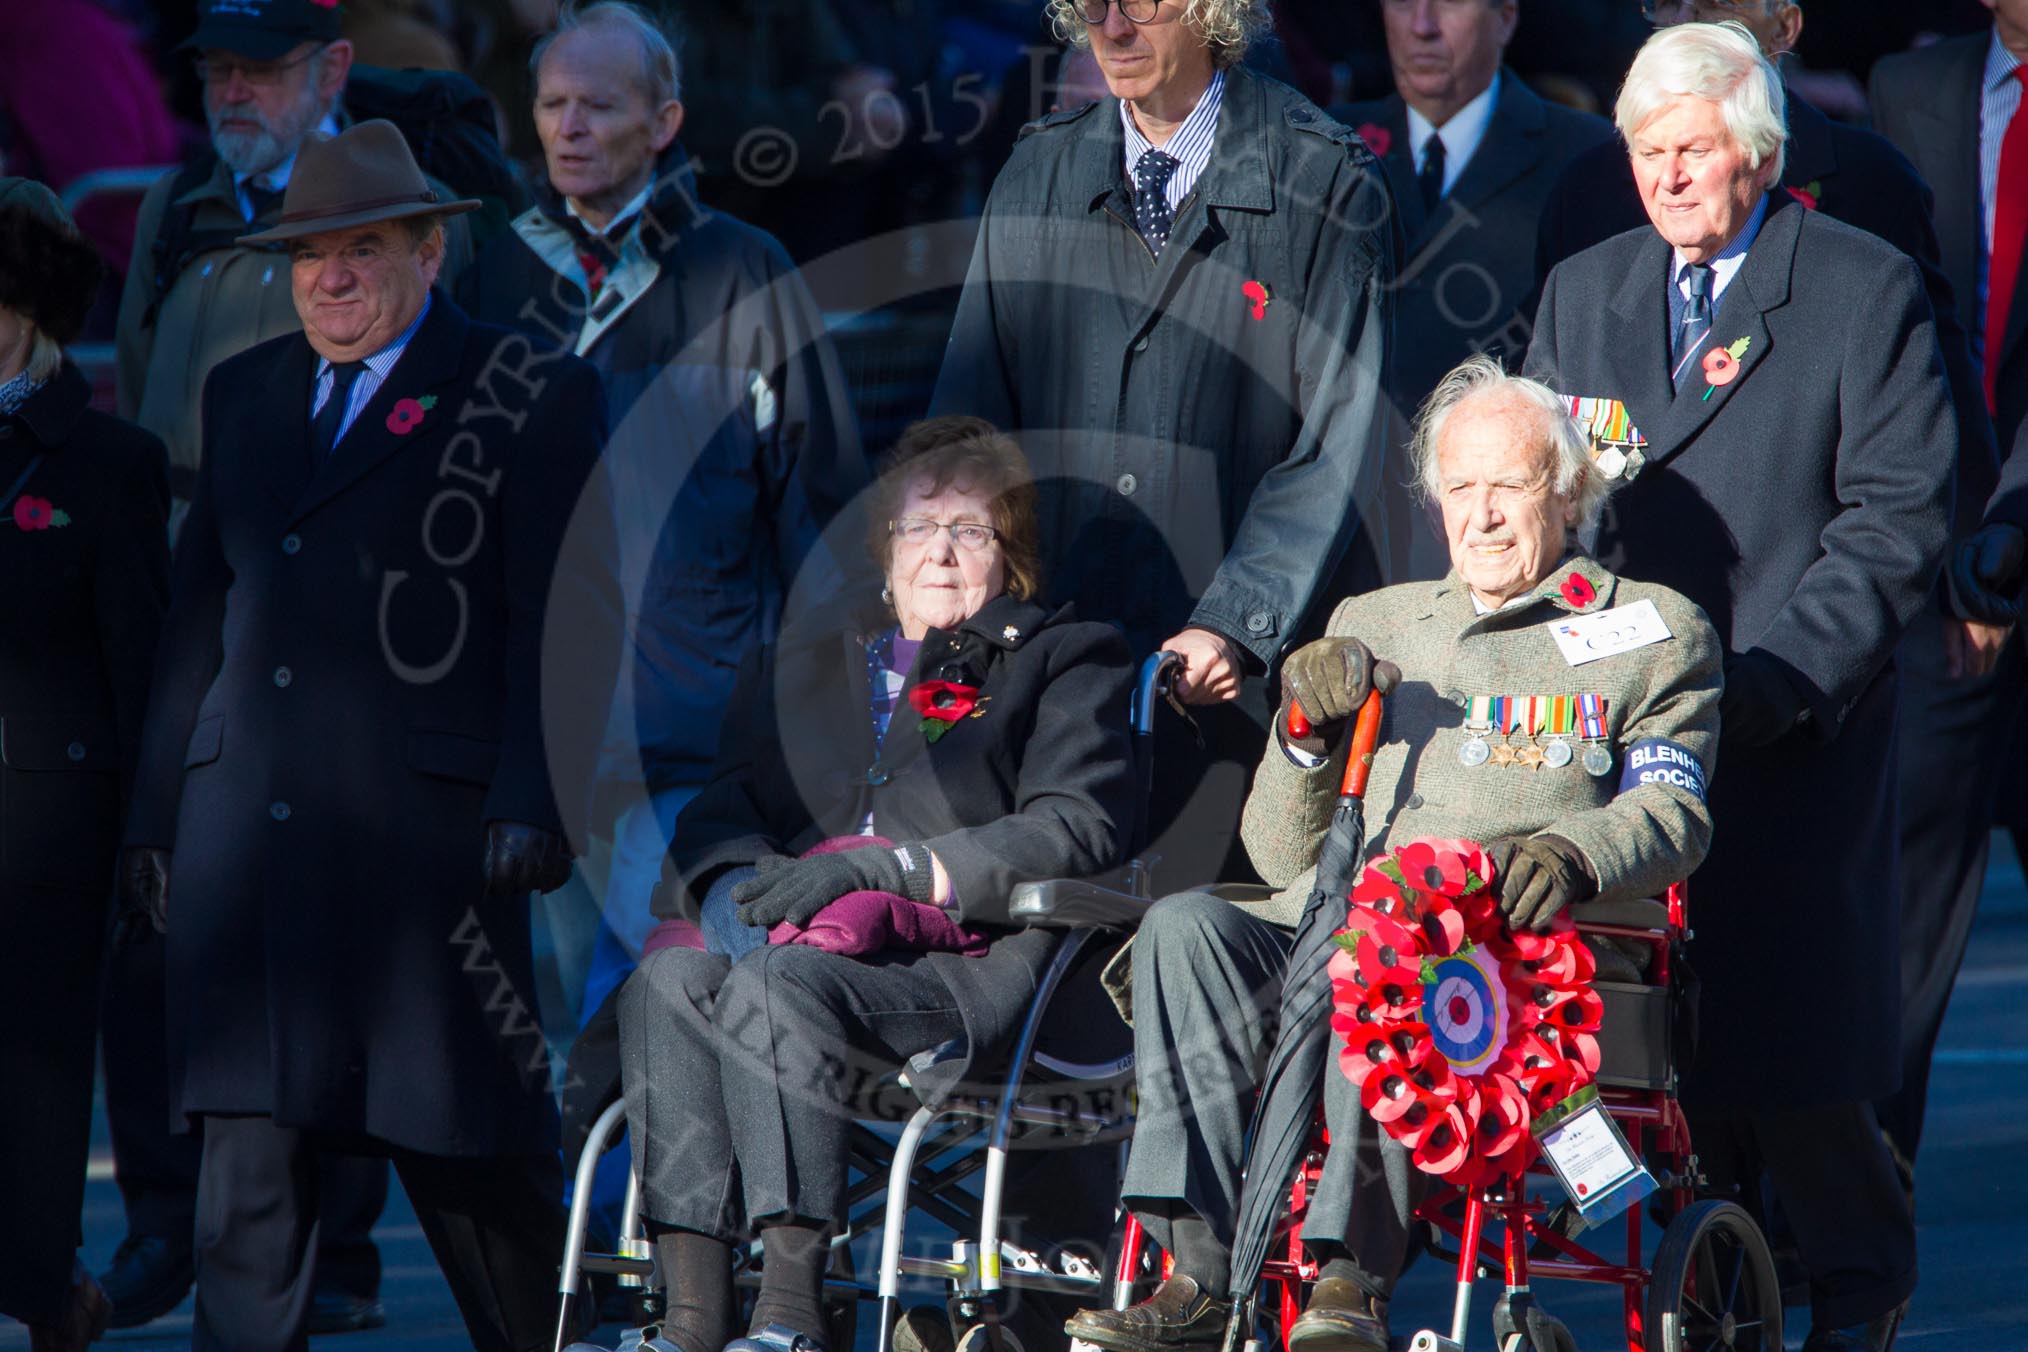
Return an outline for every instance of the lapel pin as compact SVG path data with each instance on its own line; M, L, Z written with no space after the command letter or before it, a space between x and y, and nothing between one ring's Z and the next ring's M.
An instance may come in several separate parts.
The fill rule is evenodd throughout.
M1597 592L1589 580L1580 573L1573 571L1567 577L1561 586L1560 591L1564 599L1574 607L1581 608L1590 604L1596 599Z
M1729 384L1738 377L1741 361L1751 342L1750 336L1741 338L1725 348L1715 348L1707 352L1700 362L1707 379L1707 387L1703 399L1708 401L1715 389Z
M1008 642L1016 642L1020 637L1020 633L1019 628L1011 624L1003 627L1003 639Z
M1357 128L1357 133L1376 156L1384 157L1388 154L1392 141L1391 132L1385 127L1368 121Z
M1257 280L1249 280L1242 286L1242 293L1252 303L1251 316L1255 322L1263 321L1267 307L1273 298L1271 290L1265 283Z
M397 400L386 420L387 429L392 433L405 435L421 424L428 411L434 407L437 401L436 396L428 395L419 399L407 397Z

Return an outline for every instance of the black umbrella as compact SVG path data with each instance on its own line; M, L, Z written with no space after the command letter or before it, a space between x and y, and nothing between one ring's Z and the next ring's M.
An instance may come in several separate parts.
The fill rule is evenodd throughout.
M1293 1170L1311 1131L1328 1046L1331 988L1325 970L1335 948L1332 936L1346 924L1349 892L1364 846L1363 797L1382 718L1382 695L1376 687L1359 711L1335 811L1320 851L1314 887L1299 921L1283 983L1277 1039L1269 1058L1248 1134L1248 1163L1236 1223L1228 1285L1234 1308L1225 1339L1228 1350L1237 1347L1250 1320L1251 1300L1278 1221L1286 1205ZM1295 738L1309 735L1308 721L1293 703L1289 711L1289 731Z

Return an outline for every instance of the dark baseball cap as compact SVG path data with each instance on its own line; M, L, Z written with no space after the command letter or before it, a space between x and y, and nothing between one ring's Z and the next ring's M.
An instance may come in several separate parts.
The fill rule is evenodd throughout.
M276 60L304 41L328 43L341 37L339 0L203 0L197 30L178 47L184 50L224 50L255 61Z

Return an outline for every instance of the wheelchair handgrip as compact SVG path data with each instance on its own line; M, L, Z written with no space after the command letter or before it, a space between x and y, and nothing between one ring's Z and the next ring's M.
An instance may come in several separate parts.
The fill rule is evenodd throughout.
M1352 734L1352 742L1340 790L1341 796L1363 798L1382 721L1383 700L1379 690L1373 689L1360 709ZM1291 699L1287 713L1287 731L1292 738L1307 739L1314 727L1297 702Z

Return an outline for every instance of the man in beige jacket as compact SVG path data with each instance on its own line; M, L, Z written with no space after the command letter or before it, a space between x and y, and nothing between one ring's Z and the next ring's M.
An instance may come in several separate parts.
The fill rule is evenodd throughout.
M1419 484L1441 509L1453 569L1444 581L1396 586L1342 601L1323 638L1295 652L1284 668L1282 706L1243 815L1243 841L1273 895L1239 903L1198 891L1164 899L1151 910L1129 952L1141 1108L1122 1195L1176 1260L1175 1273L1147 1301L1126 1311L1083 1311L1067 1325L1072 1335L1113 1352L1166 1352L1215 1345L1228 1315L1222 1301L1249 1113L1272 1030L1291 933L1308 893L1341 778L1345 722L1378 680L1389 700L1365 800L1373 853L1420 836L1461 837L1487 843L1500 869L1497 885L1510 926L1542 928L1567 905L1649 897L1698 866L1713 830L1705 792L1717 745L1721 651L1700 609L1670 590L1617 578L1575 549L1575 536L1595 516L1608 482L1592 469L1589 444L1559 395L1480 356L1466 361L1439 384L1420 416L1413 452ZM1333 1061L1324 1096L1333 1146L1303 1234L1324 1275L1288 1340L1293 1352L1385 1352L1388 1299L1407 1253L1408 1224L1422 1181L1406 1151L1377 1131ZM1291 698L1315 725L1307 740L1287 733ZM1601 972L1636 978L1624 956L1605 952Z

